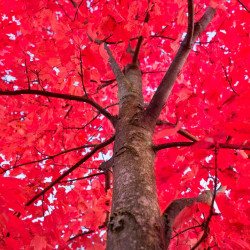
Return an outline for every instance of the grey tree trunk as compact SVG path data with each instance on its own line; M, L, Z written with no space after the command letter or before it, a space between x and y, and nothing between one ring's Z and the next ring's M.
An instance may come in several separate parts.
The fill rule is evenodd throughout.
M128 249L164 249L164 234L163 225L161 219L159 206L156 187L156 182L154 166L154 162L156 154L153 149L152 140L154 124L147 124L144 118L144 106L141 89L141 73L137 67L132 67L126 70L126 77L131 85L129 90L120 91L120 109L118 121L116 125L116 136L114 150L113 183L113 198L111 216L108 228L108 236L107 249L127 250Z

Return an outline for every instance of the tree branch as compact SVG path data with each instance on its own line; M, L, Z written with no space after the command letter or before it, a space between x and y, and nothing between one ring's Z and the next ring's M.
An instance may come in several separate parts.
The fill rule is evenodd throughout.
M138 58L141 46L142 46L143 38L144 37L140 36L137 43L135 51L133 56L132 65L136 65L134 66L138 65ZM147 10L146 16L144 22L144 23L148 23L150 16L148 11Z
M150 119L151 122L156 122L157 118L158 118L163 107L171 92L175 82L191 50L193 44L199 35L208 25L212 19L216 12L216 10L210 7L208 7L205 13L201 19L195 24L192 38L189 45L188 42L188 37L187 35L181 44L179 49L175 57L163 79L160 84L153 97L146 111L146 117Z
M67 100L71 100L78 101L90 104L91 105L95 108L102 114L111 121L112 124L114 125L116 121L115 117L112 115L100 105L88 97L86 96L78 96L66 94L57 93L53 92L43 91L39 90L23 89L24 90L8 91L1 91L0 89L0 95L13 96L27 94L39 95L48 97L52 97Z
M109 63L112 70L116 78L118 86L118 98L120 102L121 94L119 93L128 92L130 89L130 84L123 73L119 65L115 59L111 51L106 43L105 42L104 47L107 52L109 56Z
M204 225L200 224L202 225L198 225L187 228L178 233L175 234L171 239L172 239L185 232L189 230L190 230L201 227Z
M210 207L209 214L206 220L205 219L204 228L204 232L202 236L197 242L191 249L192 250L196 249L207 237L209 232L209 224L211 220L211 219L214 214L213 212L215 199L218 192L219 191L220 193L220 190L217 190L217 185L218 177L217 179L218 173L217 174L218 165L217 158L218 154L218 150L216 146L215 148L215 172L214 187L211 204Z
M86 33L88 37L91 42L94 42L100 45L104 43L104 49L106 50L109 57L109 64L114 74L117 81L118 87L118 98L120 102L121 94L119 93L128 92L130 89L130 84L126 78L119 65L115 59L113 55L106 42L106 41L109 37L107 39L103 40L95 39L94 41L87 32Z
M186 147L194 145L194 142L173 142L169 143L161 144L153 146L153 148L156 152L157 151L168 148L177 147Z
M112 157L107 161L105 161L100 164L99 169L105 171L112 167L113 167L114 163L114 157Z
M87 176L74 179L67 180L63 181L60 181L60 183L65 183L81 180L91 178L96 176L105 174L106 173L103 172L99 173L91 174Z
M67 242L69 242L79 237L90 234L96 231L97 230L91 230L78 234L67 240ZM103 226L98 227L98 229L101 229L107 226L105 225L101 225Z
M226 69L223 64L221 64L224 71L225 76L227 81L231 88L234 93L239 96L239 95L234 89L232 85L232 79L230 80L227 73Z
M204 191L203 193L196 197L190 198L183 198L175 200L169 205L162 215L165 221L165 230L166 244L168 248L168 246L172 237L173 225L176 218L180 213L183 209L194 204L195 202L202 203L206 203L210 205L213 201L217 194L225 191L225 187L221 186L216 192L216 188L214 191L208 190Z
M186 42L188 47L192 47L192 43L191 42L193 37L194 29L194 7L193 0L188 0L188 25L186 38L187 40Z
M138 58L141 46L143 41L143 37L141 36L140 36L137 43L135 51L133 56L132 65L136 65L134 66L138 65Z
M180 129L176 132L188 139L194 142L200 141L199 140L199 139L193 135L183 129ZM155 122L157 123L155 124L160 126L165 124L169 125L173 125L173 126L175 125L167 121L164 121L159 119Z
M152 146L155 151L158 151L164 149L175 147L186 147L194 145L197 142L173 142L169 143L166 143ZM241 145L235 144L231 144L221 143L217 145L219 146L217 147L227 149L245 150L250 150L250 146ZM211 149L217 146L214 144L210 144L206 147L202 147L204 148Z
M14 165L13 167L6 169L4 169L4 171L0 173L1 174L2 174L7 171L10 170L26 165L32 164L40 162L47 160L52 159L63 154L64 154L74 151L79 150L85 148L94 147L98 146L95 144L91 144L93 145L86 145L70 149L66 150L63 151L54 155L46 157L46 158L41 159L29 162L26 162L18 165Z
M250 11L245 4L241 3L243 2L239 0L237 0L249 14L250 12Z
M79 161L73 166L65 172L55 180L48 186L42 191L40 192L36 195L29 201L25 204L25 206L29 206L30 205L42 195L45 193L56 184L58 183L64 178L72 172L87 160L91 157L100 149L108 145L114 141L115 137L114 134L111 138L95 146L93 150L87 154Z
M82 85L84 92L84 93L87 97L87 93L84 85L83 75L83 71L82 58L81 49L79 45L79 50L80 56L79 54L80 58L79 56L80 66L80 70L82 71L77 73L79 74L81 79Z
M250 145L248 146L243 145L233 144L220 143L218 146L219 148L230 149L246 150L250 150ZM215 145L212 146L215 147Z
M101 84L102 82L103 84L97 87L97 92L101 89L112 84L112 83L116 81L116 79L110 79L112 80L107 80L105 81L101 80ZM90 81L92 82L96 82L98 81L92 80Z
M199 141L199 139L193 135L183 129L180 129L176 132L183 136L192 141L197 142Z
M73 23L75 21L80 7L84 1L85 0L83 0L79 3L78 7L76 2L76 6L73 7L76 7L77 6L77 9L74 16Z
M84 129L96 119L97 119L97 117L102 113L98 112L96 116L94 117L83 126L81 127L62 127L65 129ZM105 110L113 106L118 105L119 105L119 103L116 103L109 105L104 108ZM113 117L116 118L116 116Z

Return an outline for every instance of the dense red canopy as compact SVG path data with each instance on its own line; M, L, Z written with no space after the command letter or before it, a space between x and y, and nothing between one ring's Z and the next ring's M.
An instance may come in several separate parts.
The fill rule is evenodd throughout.
M149 102L183 40L187 25L187 0L167 0L141 1L123 0L98 1L4 0L0 4L0 139L0 248L9 249L62 249L82 247L89 249L102 249L105 245L105 233L99 227L103 225L108 207L106 202L111 199L111 190L105 195L104 176L98 169L101 162L112 155L112 143L101 149L28 207L27 202L91 151L95 145L109 139L115 133L111 121L95 106L96 102L115 116L118 112L116 80L108 63L108 56L104 46L90 41L94 39L105 40L122 68L132 60L128 50L128 44L133 49L136 45L139 36L145 37L139 56L145 102ZM223 143L249 146L250 97L249 92L249 27L250 7L247 0L195 0L195 21L200 19L208 5L218 8L216 15L204 33L198 38L190 55L161 114L160 118L176 125L157 126L154 138L154 144L189 141L176 131L183 129L200 140L191 147L174 147L159 152L155 166L157 177L159 200L162 211L175 198L196 196L205 189L213 189L214 167L214 149L208 149L209 145ZM249 207L249 150L218 148L218 183L227 187L227 191L216 198L219 215L212 217L208 242L222 249L249 249L250 212ZM197 230L188 230L171 240L173 249L183 249L194 244L201 235L201 226L205 214L210 210L208 205L200 204L183 211L184 224L176 223L176 233L195 225ZM90 233L67 243L71 237L86 231ZM150 13L149 22L144 22L146 12ZM75 181L68 181L87 176L91 177ZM62 94L57 96L47 92Z

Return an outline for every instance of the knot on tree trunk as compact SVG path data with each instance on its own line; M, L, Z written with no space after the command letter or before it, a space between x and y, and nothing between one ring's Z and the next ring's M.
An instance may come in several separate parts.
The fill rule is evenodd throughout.
M138 224L135 217L131 212L127 211L117 211L119 212L114 212L110 218L110 221L108 225L109 229L114 233L118 233L122 231L122 230L126 228L126 230L132 231L136 226Z

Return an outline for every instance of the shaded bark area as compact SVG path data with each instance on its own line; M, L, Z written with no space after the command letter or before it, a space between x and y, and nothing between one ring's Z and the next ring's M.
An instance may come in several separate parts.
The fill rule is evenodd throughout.
M120 98L120 111L118 121L116 127L116 138L114 148L113 183L113 196L111 216L108 228L107 250L116 249L164 249L164 234L157 195L154 162L156 154L152 147L152 138L153 132L151 127L143 123L144 109L141 87L141 78L139 69L135 67L127 67L125 74L131 86L130 90L121 93Z

